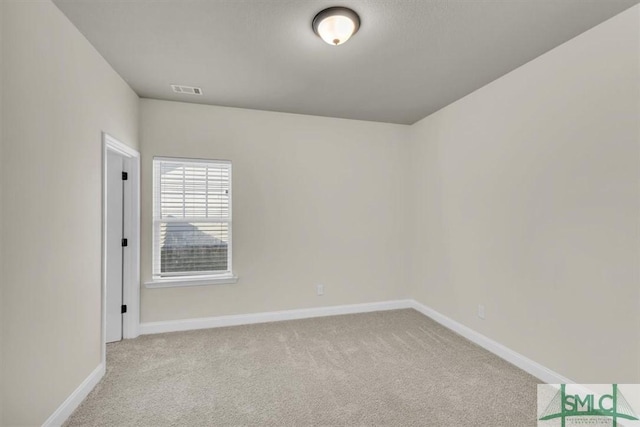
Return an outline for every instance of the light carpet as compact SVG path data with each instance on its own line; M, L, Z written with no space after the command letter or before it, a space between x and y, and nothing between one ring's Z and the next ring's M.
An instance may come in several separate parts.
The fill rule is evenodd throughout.
M515 427L536 425L536 379L528 374L415 311L408 309L152 335L107 345L107 374L69 419L65 426L246 426L377 425L396 426Z

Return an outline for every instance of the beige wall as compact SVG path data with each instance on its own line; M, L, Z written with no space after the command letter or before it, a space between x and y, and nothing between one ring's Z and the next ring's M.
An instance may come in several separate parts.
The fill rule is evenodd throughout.
M4 303L2 315L4 423L8 425L41 425L100 363L101 209L101 131L106 131L126 143L137 146L138 98L55 6L48 1L30 2L5 1L3 27L3 148L1 168L2 196L2 252L11 256L2 258Z
M410 242L412 295L421 302L557 372L579 382L640 382L640 189L639 185L640 105L640 6L636 6L413 125L410 151L409 194L414 194L410 220L416 231ZM486 305L486 320L480 320L476 314L478 304Z
M141 318L144 322L379 301L407 297L402 264L403 243L398 231L402 216L402 175L401 152L408 130L406 126L150 100L141 100L142 208L142 280L151 280L151 165L153 156L172 156L231 160L233 165L234 210L233 253L234 270L240 278L238 284L160 289L143 289ZM325 296L316 296L315 285L325 284Z

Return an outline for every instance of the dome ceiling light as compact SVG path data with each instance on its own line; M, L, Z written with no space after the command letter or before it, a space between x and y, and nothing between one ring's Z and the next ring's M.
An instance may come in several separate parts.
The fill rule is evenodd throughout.
M316 15L313 20L312 25L314 32L327 43L331 45L337 46L346 42L351 36L357 32L360 26L360 19L357 13L350 9L343 7L332 7L323 10Z

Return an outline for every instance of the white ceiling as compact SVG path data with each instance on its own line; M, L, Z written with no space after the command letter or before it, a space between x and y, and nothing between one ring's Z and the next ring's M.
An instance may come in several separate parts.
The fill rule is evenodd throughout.
M141 97L325 116L411 124L635 4L639 0L230 0L53 0L115 69ZM321 9L335 5L347 6L359 13L362 23L359 31L347 44L337 47L326 45L311 29L312 18ZM202 87L203 97L172 93L170 83Z

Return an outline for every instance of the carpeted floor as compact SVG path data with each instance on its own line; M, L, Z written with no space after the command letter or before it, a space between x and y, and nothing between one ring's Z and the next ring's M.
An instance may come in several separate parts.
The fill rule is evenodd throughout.
M107 373L65 425L72 426L224 426L232 425L271 426L350 425L490 427L536 426L536 379L413 310L392 311L143 336L107 346Z

